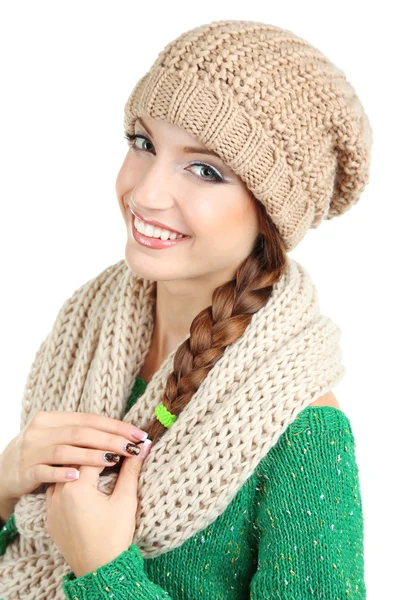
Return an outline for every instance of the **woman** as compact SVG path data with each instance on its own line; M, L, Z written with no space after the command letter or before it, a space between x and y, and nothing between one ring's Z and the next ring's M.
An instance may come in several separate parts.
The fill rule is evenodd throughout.
M215 21L186 32L165 47L148 73L138 81L125 106L125 134L130 145L116 182L118 203L127 227L126 257L81 286L62 306L53 328L39 348L29 375L22 404L21 432L1 454L0 516L7 520L1 533L0 592L4 598L254 598L365 597L362 508L352 427L331 390L344 376L339 343L340 329L319 311L316 288L306 270L287 255L311 229L351 208L368 182L372 131L360 102L343 73L311 45L287 30L257 22ZM9 466L18 451L30 465L31 481L11 474ZM76 482L65 479L72 466L81 475ZM103 459L111 458L114 466L105 470Z

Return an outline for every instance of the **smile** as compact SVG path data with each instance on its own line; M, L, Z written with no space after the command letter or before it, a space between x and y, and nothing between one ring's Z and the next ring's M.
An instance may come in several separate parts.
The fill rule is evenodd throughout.
M132 235L136 242L143 246L153 249L161 249L168 248L175 245L183 243L191 238L191 236L182 236L181 233L179 238L177 234L160 228L156 228L151 225L145 224L136 217L131 210L131 227ZM152 237L154 233L160 237Z

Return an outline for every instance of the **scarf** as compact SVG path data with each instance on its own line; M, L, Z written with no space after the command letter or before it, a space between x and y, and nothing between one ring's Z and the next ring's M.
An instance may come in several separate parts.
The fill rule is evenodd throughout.
M331 319L320 313L316 288L306 270L289 256L288 263L265 306L254 314L244 334L226 349L223 355L210 371L176 421L153 447L143 464L139 478L136 529L132 542L138 545L144 558L153 557L172 550L209 525L220 515L299 412L329 390L343 378L344 370L339 342L341 332ZM167 378L172 370L176 347L153 376L143 394L124 416L127 401L150 346L154 322L154 282L133 274L122 259L80 287L62 306L51 330L38 349L27 380L22 401L21 431L37 411L54 410L94 413L125 421L140 427L153 415L154 408L160 403ZM46 530L46 503L44 485L20 498L15 507L15 522L20 535L13 539L0 559L0 597L5 599L63 599L62 576L72 571ZM98 489L104 493L112 493L118 473L106 473L99 480Z

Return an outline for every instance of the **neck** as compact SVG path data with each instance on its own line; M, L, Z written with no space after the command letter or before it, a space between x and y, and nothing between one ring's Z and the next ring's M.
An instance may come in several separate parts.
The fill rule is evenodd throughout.
M195 317L205 308L211 305L212 299L212 293L201 296L189 293L186 288L182 295L178 295L175 290L173 291L162 282L157 282L157 292L154 325L151 344L151 350L153 357L156 362L162 363L166 356L184 340L189 335L191 325Z

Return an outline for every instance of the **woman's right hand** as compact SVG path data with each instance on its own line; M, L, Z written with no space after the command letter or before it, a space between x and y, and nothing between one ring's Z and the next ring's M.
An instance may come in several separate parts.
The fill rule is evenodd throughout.
M145 432L123 421L100 415L90 413L51 411L38 411L20 433L10 441L0 456L0 471L1 501L5 503L10 500L17 500L25 494L32 492L43 483L50 483L71 481L67 474L77 470L70 467L56 465L72 465L113 466L120 461L120 455L129 457L133 454L123 449L126 443L141 445ZM110 463L104 458L107 453L116 454Z

